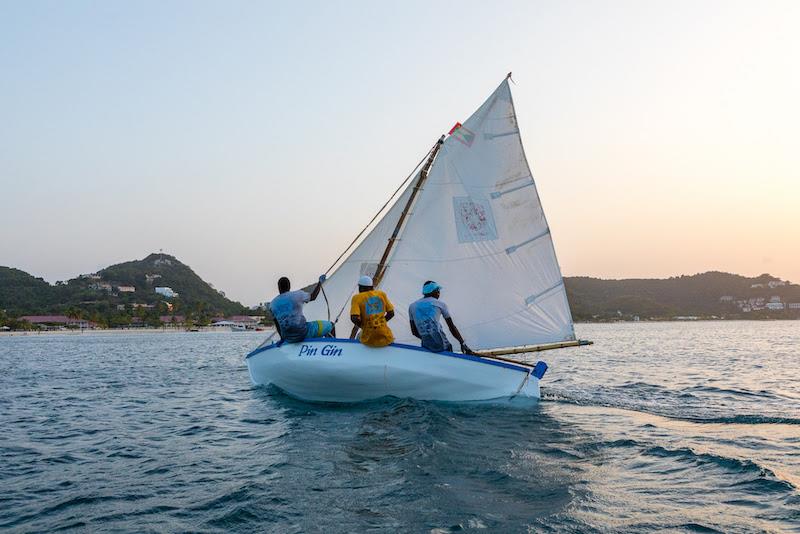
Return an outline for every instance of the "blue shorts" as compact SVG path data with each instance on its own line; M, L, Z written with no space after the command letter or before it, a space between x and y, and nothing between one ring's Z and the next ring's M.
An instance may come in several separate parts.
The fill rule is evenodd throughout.
M323 320L318 320L314 321L308 321L306 324L306 338L316 338L323 337L331 333L334 326L332 322Z

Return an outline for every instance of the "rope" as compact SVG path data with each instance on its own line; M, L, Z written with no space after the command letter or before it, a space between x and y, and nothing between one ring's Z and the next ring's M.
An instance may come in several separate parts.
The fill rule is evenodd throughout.
M327 320L330 322L331 317L330 310L329 302L326 294L324 288L324 283L320 282L320 288L326 303L327 313Z
M328 275L338 263L371 225L385 209L389 205L391 201L414 175L419 167L423 164L434 149L436 145L435 144L414 168L413 170L398 187L392 194L386 202L377 212L368 223L350 243L328 269L324 275Z

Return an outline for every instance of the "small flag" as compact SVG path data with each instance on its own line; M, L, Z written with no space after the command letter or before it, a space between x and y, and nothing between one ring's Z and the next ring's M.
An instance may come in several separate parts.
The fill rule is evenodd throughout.
M457 122L451 130L450 129L449 135L453 136L457 140L469 148L475 140L475 133L463 126L460 122Z

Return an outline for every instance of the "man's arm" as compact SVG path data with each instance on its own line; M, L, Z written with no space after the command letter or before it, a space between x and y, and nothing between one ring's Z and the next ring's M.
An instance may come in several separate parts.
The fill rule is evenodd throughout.
M451 318L447 317L445 320L451 333L459 342L461 346L462 352L469 354L473 354L473 351L466 345L464 340L462 336Z
M279 323L273 316L273 320L274 326L280 338L283 339L283 338Z
M381 292L387 311L385 315L385 319L387 322L392 319L395 315L393 306L386 295L385 292Z
M412 334L416 337L420 339L421 339L421 335L419 333L413 320L411 318L409 321Z
M320 292L322 285L326 278L326 274L325 276L324 274L319 277L319 281L317 285L315 286L310 295L309 301L314 301L317 297Z
M360 315L350 315L351 321L354 325L351 331L350 339L355 339L358 331L362 324Z

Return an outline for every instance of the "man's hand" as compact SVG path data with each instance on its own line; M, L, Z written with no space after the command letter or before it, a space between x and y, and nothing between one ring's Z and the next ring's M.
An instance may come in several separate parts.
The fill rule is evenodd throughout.
M326 279L327 278L325 274L323 274L319 276L319 283L323 283Z
M462 353L472 355L476 354L466 345L466 343L461 342L463 343L460 343Z

